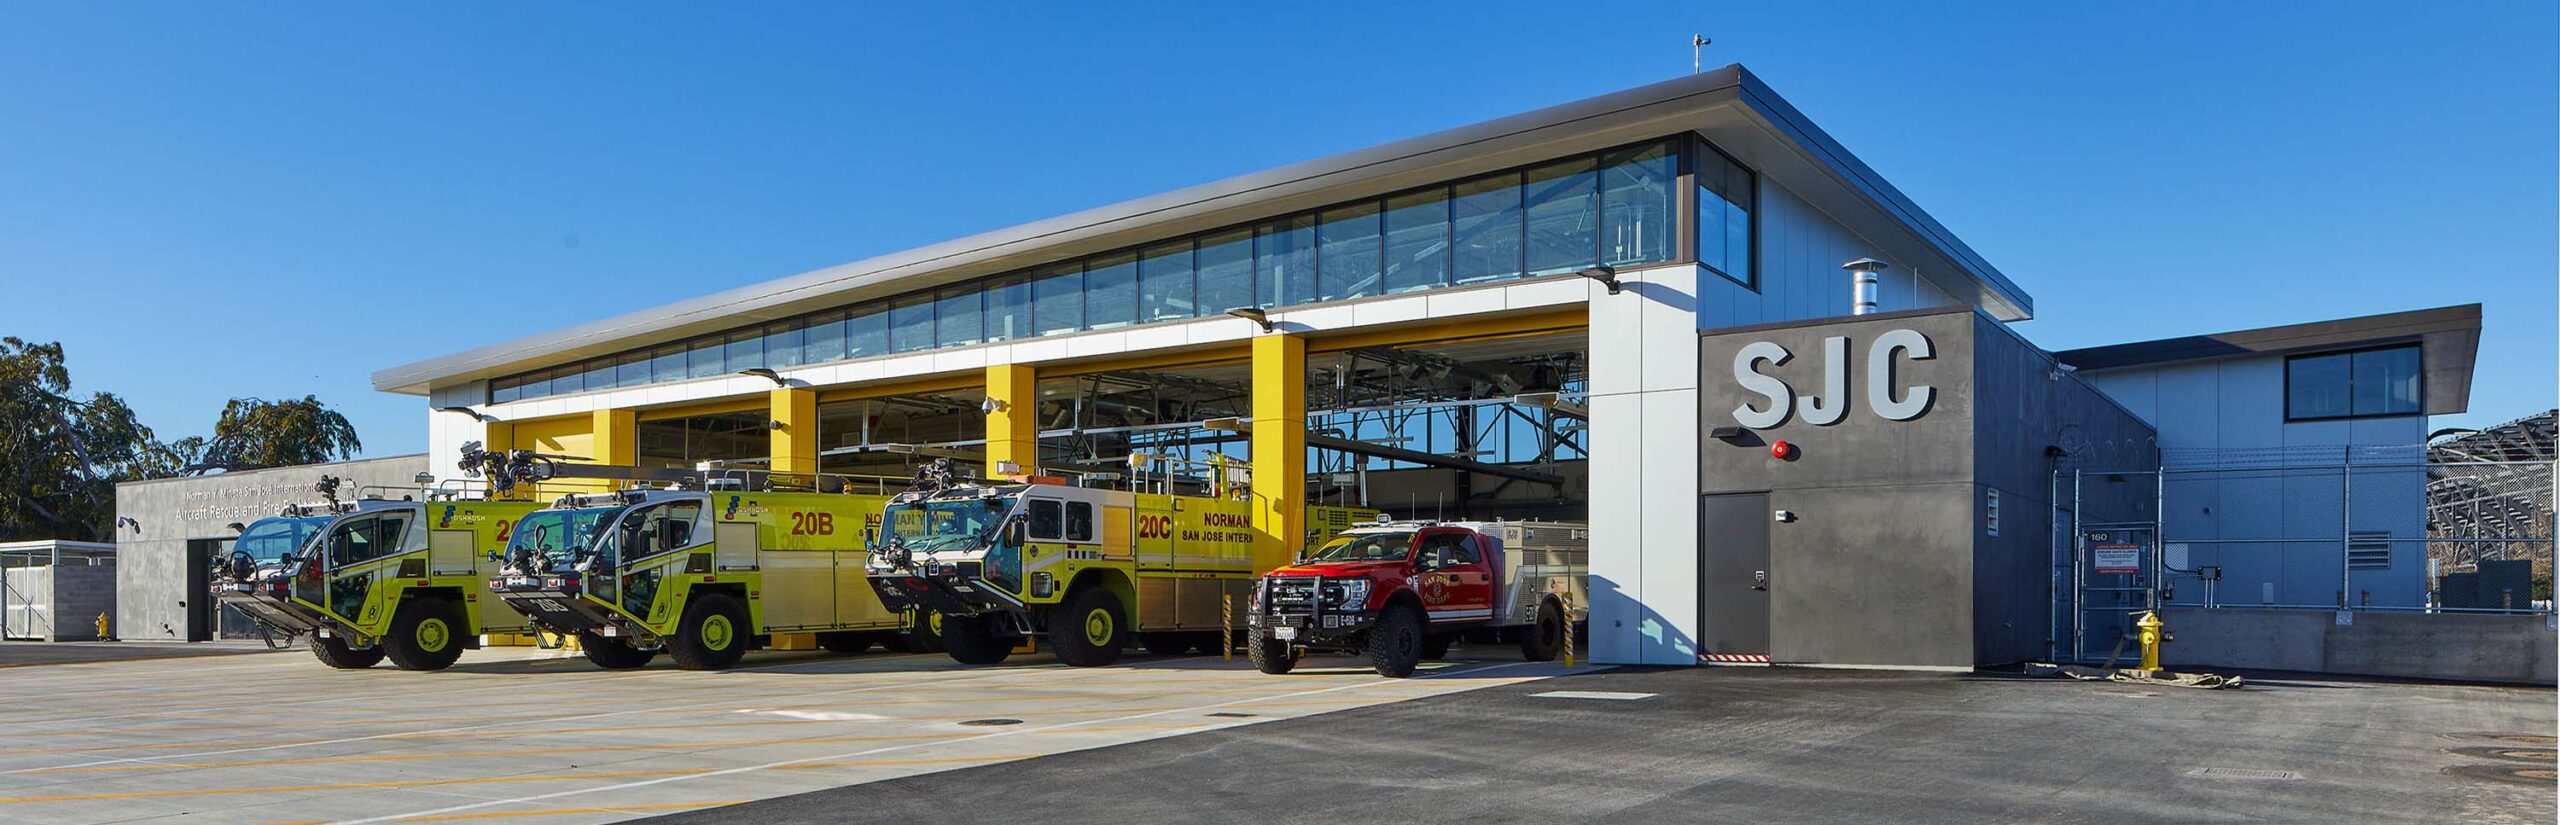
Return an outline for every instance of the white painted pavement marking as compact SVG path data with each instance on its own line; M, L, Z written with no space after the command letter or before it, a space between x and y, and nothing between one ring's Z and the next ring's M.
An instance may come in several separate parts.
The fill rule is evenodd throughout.
M1551 698L1613 700L1626 701L1648 699L1659 695L1654 693L1602 691L1558 690L1529 694L1532 698Z
M964 738L882 747L830 755L799 758L699 773L522 796L514 798L352 820L342 820L338 825L364 825L407 818L437 816L496 806L515 805L563 797L617 791L699 779L771 770L805 763L838 761L922 747L951 745L1072 728L1135 720L1256 702L1324 694L1359 688L1401 684L1411 680L1366 682L1101 719L1095 719L1031 728L1015 728ZM1487 672L1543 663L1521 662L1421 675L1418 680Z

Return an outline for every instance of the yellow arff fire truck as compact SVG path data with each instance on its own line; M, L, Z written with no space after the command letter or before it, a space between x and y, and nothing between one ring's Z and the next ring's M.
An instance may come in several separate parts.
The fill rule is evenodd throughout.
M394 501L371 489L354 501L337 500L338 479L325 478L318 487L326 502L288 507L278 515L247 525L215 574L217 600L238 610L271 633L288 639L308 633L314 657L335 668L367 668L388 657L403 670L438 670L450 666L466 648L478 648L480 634L523 632L530 626L519 613L480 592L481 583L496 565L491 559L520 518L541 508L533 502L470 500L424 489Z
M1240 611L1255 576L1247 502L1229 498L1145 493L1071 486L1061 483L967 483L930 479L891 500L872 554L870 580L885 605L940 613L942 645L955 660L986 665L1004 660L1022 636L1045 636L1062 663L1098 667L1114 662L1133 634L1151 653L1172 654L1195 648L1216 650L1229 598ZM1375 510L1313 506L1308 515L1311 546L1356 523L1374 519Z
M513 535L504 571L485 586L545 630L576 635L588 660L609 670L642 667L663 649L684 669L717 670L733 666L760 636L778 632L812 632L827 650L858 651L899 634L902 614L884 607L864 580L866 523L882 512L886 497L827 493L634 489L625 492L564 496L551 508L525 516Z

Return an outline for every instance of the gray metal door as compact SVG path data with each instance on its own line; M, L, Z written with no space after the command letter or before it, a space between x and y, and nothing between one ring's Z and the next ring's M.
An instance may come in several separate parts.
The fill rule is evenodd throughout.
M1769 525L1772 518L1767 493L1702 495L1700 518L1699 642L1701 656L1710 660L1730 656L1757 657L1763 662L1769 651Z

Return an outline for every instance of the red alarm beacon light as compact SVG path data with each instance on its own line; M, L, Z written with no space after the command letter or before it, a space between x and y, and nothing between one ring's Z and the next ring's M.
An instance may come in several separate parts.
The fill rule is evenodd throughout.
M1789 460L1795 456L1796 448L1789 442L1780 440L1771 445L1770 452L1772 457L1781 460Z

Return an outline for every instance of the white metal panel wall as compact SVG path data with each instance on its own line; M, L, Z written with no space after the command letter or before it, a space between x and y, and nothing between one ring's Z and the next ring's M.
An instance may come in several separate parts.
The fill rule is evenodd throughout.
M1851 275L1840 267L1851 260L1871 257L1886 261L1892 267L1880 274L1879 312L1956 305L1956 301L1918 277L1918 273L1903 263L1886 258L1870 244L1778 184L1761 181L1755 233L1759 262L1759 289L1755 291L1713 274L1703 276L1700 327L1710 328L1840 316L1851 314Z
M1596 662L1695 665L1697 507L1698 390L1696 285L1707 274L1692 265L1620 273L1626 288L1617 296L1595 286L1590 293L1593 430L1591 434L1591 646Z
M462 478L457 466L461 445L471 441L487 442L487 427L478 417L467 414L435 411L442 407L477 407L487 402L487 383L480 380L432 390L429 397L427 420L429 435L427 461L429 471L439 480Z

